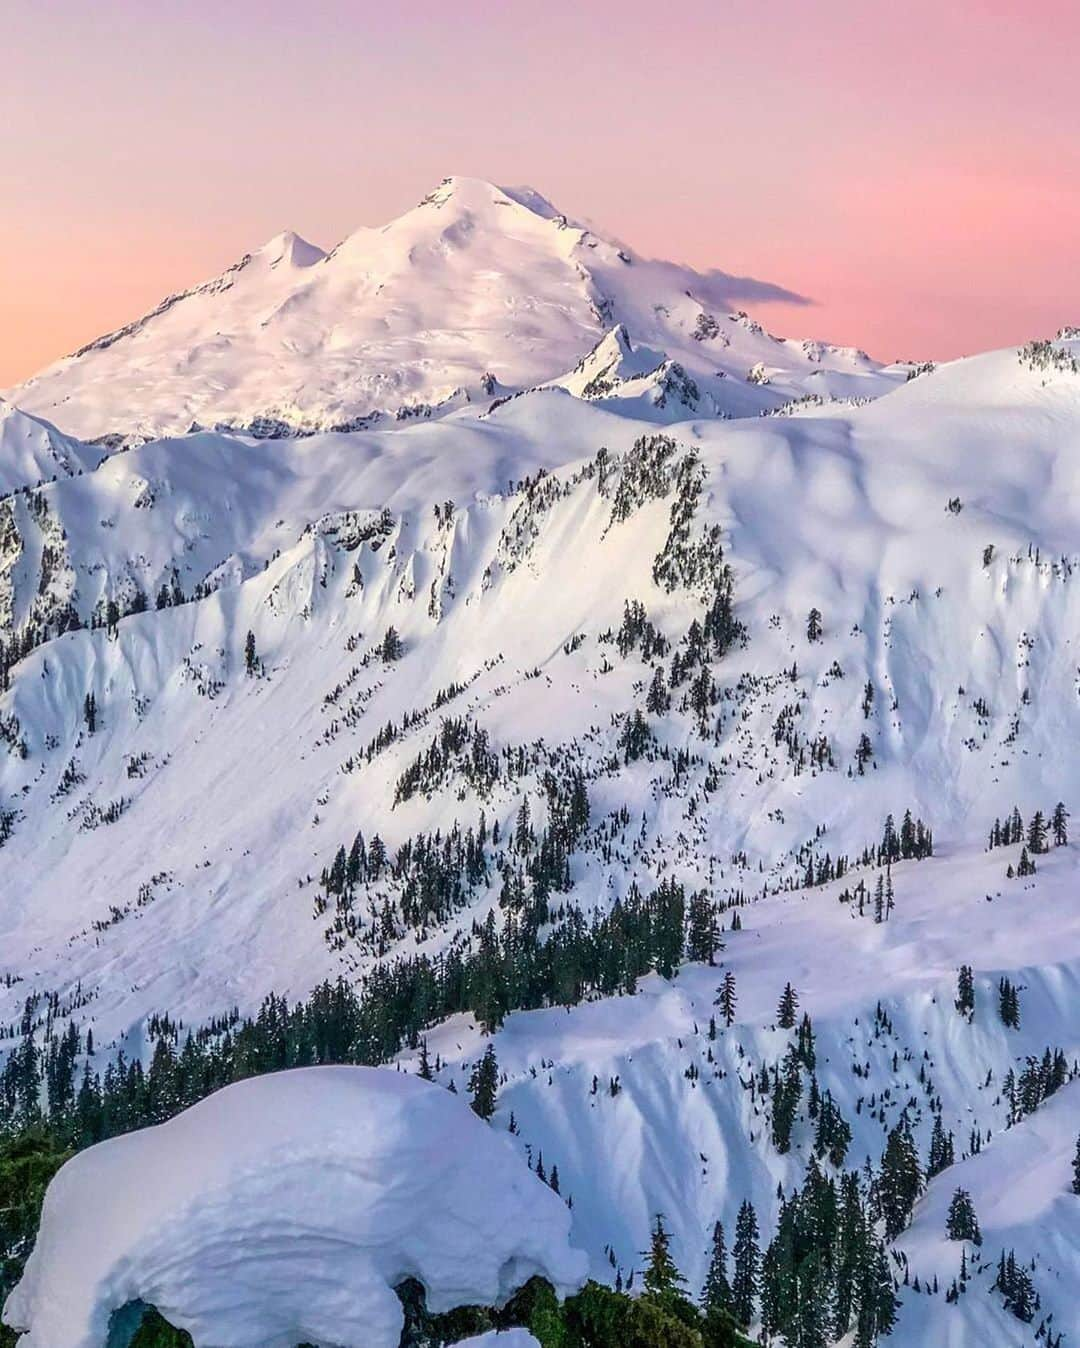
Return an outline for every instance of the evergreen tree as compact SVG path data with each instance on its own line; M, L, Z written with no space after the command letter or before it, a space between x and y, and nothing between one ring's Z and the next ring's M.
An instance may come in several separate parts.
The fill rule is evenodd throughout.
M714 1223L709 1266L702 1292L701 1301L702 1308L707 1314L711 1310L721 1310L733 1313L733 1295L727 1272L727 1258L724 1231L721 1221Z
M248 676L254 676L258 669L258 660L256 652L256 644L253 632L249 630L246 635L244 652L245 660L245 669Z
M1016 988L1008 978L1002 977L999 982L999 1013L1002 1023L1008 1028L1019 1029L1020 1021L1019 996Z
M1039 854L1046 850L1047 831L1044 817L1041 811L1036 811L1030 820L1028 832L1027 847L1032 854Z
M886 1238L893 1241L906 1226L922 1186L922 1173L918 1156L907 1119L904 1115L889 1133L875 1189L878 1208L884 1220Z
M1067 822L1069 815L1063 803L1059 802L1053 811L1051 825L1055 846L1066 845L1068 841Z
M962 965L958 973L957 986L957 996L955 1002L956 1010L961 1014L971 1016L975 1008L975 993L972 969L967 965Z
M727 970L725 974L714 1004L719 1007L726 1026L730 1027L734 1020L737 1001L736 986L736 977L732 970Z
M982 1237L970 1195L965 1189L957 1188L952 1197L946 1220L946 1233L949 1240L967 1240L978 1246L982 1244Z
M670 1252L671 1237L664 1225L662 1218L658 1213L652 1231L646 1266L643 1277L644 1295L662 1309L671 1310L675 1302L682 1300L685 1280L678 1269Z
M778 1005L777 1022L780 1028L787 1029L794 1028L796 1021L796 1012L798 1004L798 997L789 981L785 987Z
M688 926L686 948L687 959L692 962L715 965L715 955L724 947L720 937L715 905L705 891L699 891L691 897L688 910Z
M498 1070L494 1046L489 1044L479 1062L475 1064L470 1075L469 1090L472 1097L471 1108L481 1119L490 1120L495 1112L498 1086Z
M384 662L389 663L399 660L404 653L404 645L399 635L394 627L390 624L387 628L382 641L377 651Z
M89 736L95 734L97 726L97 714L96 699L93 692L89 692L84 699L84 719Z
M1080 1136L1078 1136L1077 1144L1072 1166L1073 1170L1072 1191L1075 1195L1080 1195Z
M822 632L822 613L814 606L809 612L807 620L807 639L811 642L815 642L820 639Z
M733 1250L732 1307L736 1320L744 1329L749 1326L753 1318L757 1294L760 1265L760 1255L758 1226L755 1212L748 1200L743 1200L737 1217Z
M940 1114L936 1114L934 1121L931 1138L927 1168L927 1179L932 1178L953 1164L955 1156L953 1133L945 1133Z

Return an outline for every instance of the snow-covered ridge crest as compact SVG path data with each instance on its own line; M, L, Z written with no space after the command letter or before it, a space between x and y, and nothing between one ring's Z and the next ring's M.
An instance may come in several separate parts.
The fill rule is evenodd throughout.
M582 1286L587 1259L569 1244L570 1211L525 1165L506 1138L480 1121L461 1098L414 1077L372 1068L312 1068L254 1078L223 1089L165 1124L106 1142L79 1154L58 1173L46 1196L40 1233L23 1279L3 1309L6 1323L26 1331L24 1348L102 1348L113 1314L138 1301L153 1306L198 1343L228 1344L232 1348L294 1348L298 1342L363 1344L370 1348L397 1348L404 1317L394 1289L410 1278L423 1284L430 1309L439 1313L463 1304L500 1304L534 1275L543 1276L564 1296Z
M402 408L444 408L460 389L464 401L534 387L565 375L613 325L623 324L633 343L662 353L702 392L693 413L757 414L804 392L873 396L895 386L906 373L817 343L783 342L726 310L742 303L800 301L794 293L770 284L642 257L596 229L573 222L532 188L502 189L478 178L447 178L411 210L380 228L358 228L327 254L286 231L208 280L169 295L146 314L89 343L12 391L13 399L30 412L57 418L66 431L88 438L148 439L198 426L312 429L354 426L378 414L393 418ZM769 380L747 377L758 366L769 371Z

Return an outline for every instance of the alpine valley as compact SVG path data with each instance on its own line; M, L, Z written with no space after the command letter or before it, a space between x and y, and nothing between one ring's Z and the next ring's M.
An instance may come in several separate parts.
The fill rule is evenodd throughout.
M565 216L535 191L450 177L403 217L323 251L289 232L5 393L0 409L0 1233L6 1322L32 1348L445 1344L478 1335L493 1348L718 1348L754 1340L798 1347L1003 1348L1080 1342L1080 877L1069 817L1080 791L1080 328L934 367L771 334L741 308L798 297L767 283L650 260ZM281 1220L285 1176L308 1205ZM418 1210L430 1216L423 1241L399 1230ZM345 1124L371 1151L341 1150Z

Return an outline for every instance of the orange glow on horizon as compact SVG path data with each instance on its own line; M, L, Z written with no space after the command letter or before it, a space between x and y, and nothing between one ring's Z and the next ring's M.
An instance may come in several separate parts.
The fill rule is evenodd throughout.
M14 0L5 22L6 72L0 95L6 185L0 221L0 389L222 268L286 226L327 247L361 224L379 224L406 209L448 172L533 184L562 208L647 253L772 281L813 297L815 308L762 307L760 317L777 331L858 345L881 357L943 357L1024 340L1080 319L1080 151L1066 107L1080 27L1077 9L1054 0L1033 13L1005 0L971 0L948 7L915 0L901 11L830 0L812 8L786 0L770 8L689 0L674 26L638 0L613 10L604 5L493 6L471 0L450 12L425 0L400 6L320 0L304 9L278 0L239 0L226 10L195 0L181 12L109 0L95 7Z

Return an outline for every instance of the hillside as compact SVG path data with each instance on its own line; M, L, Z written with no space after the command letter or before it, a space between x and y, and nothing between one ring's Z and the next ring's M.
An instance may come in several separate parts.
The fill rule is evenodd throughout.
M515 1124L516 1146L557 1166L594 1277L630 1278L657 1210L670 1222L683 1272L699 1286L712 1224L752 1201L767 1241L813 1154L812 1075L851 1128L846 1165L879 1167L888 1136L906 1120L924 1163L935 1118L956 1137L955 1165L933 1179L890 1245L900 1304L896 1344L1010 1344L1031 1333L991 1289L1000 1248L1027 1260L1054 1333L1080 1330L1068 1288L1080 1269L1076 1200L1068 1191L1075 1126L1076 849L1033 846L1036 873L1019 879L1020 838L986 849L996 820L1051 814L1080 800L1076 569L1080 418L1080 338L990 353L917 375L863 406L810 399L769 416L669 418L650 379L676 349L670 335L629 320L567 360L564 350L496 377L519 395L465 402L443 417L379 421L364 429L271 439L209 431L160 439L106 457L68 441L83 470L0 501L0 610L8 686L0 697L0 835L4 868L0 1018L15 1045L50 1035L93 1033L96 1072L118 1051L146 1062L213 1017L255 1014L269 992L300 1000L325 978L387 992L377 1060L416 1066L422 1036L443 1083L473 1066L489 1028L503 1074L494 1126ZM786 981L814 1022L817 1068L805 1066L788 1146L779 1148L754 1077L779 1071L795 1035L774 1025ZM969 1189L984 1231L966 1293L945 1302L961 1257L941 1218L956 1186ZM1010 1106L1005 1082L1047 1051L1062 1055L1030 1109ZM730 969L740 992L731 1026L709 1038L718 982ZM557 219L510 199L526 236L564 233ZM1020 988L1020 1026L1005 1025L996 1010L1001 977ZM954 1009L961 964L975 971L974 1019ZM20 1048L5 1076L9 1113L19 1106ZM324 260L295 246L286 264L308 272L331 264ZM888 872L894 905L875 922L875 889ZM1023 1203L995 1194L1001 1165L1023 1191ZM453 211L456 188L417 210Z

